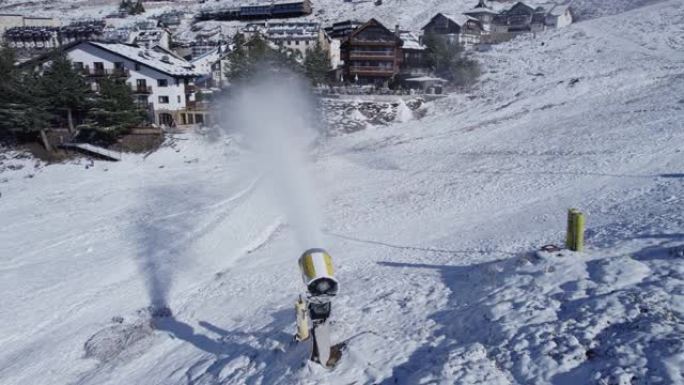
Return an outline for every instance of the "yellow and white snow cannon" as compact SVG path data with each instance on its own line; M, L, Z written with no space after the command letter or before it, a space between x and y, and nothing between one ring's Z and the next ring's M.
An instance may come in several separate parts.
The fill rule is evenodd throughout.
M316 248L307 250L303 253L299 260L299 265L302 273L302 277L309 293L312 298L328 298L336 295L338 291L338 282L334 276L334 269L331 256L323 249Z

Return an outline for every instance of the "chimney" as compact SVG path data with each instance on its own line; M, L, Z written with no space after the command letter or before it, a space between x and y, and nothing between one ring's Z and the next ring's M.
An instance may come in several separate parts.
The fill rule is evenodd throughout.
M399 36L400 34L400 26L401 25L397 24L395 26L395 35Z

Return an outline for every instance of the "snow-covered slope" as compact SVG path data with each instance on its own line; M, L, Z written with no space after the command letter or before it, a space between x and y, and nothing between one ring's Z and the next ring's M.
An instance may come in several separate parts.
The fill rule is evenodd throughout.
M422 384L683 384L684 204L684 43L682 36L684 4L673 0L530 37L522 37L480 56L486 71L480 87L467 95L454 95L431 105L425 119L330 138L317 148L313 168L323 205L325 244L338 266L341 291L334 304L333 339L348 344L343 360L333 372L305 362L306 350L290 343L294 326L293 301L302 288L295 260L302 251L284 214L274 205L259 178L246 173L244 149L229 137L187 135L148 157L128 155L120 164L103 162L41 166L25 160L4 159L0 176L0 292L0 382L4 384ZM588 222L586 254L534 254L541 245L562 242L566 211L571 206L585 211ZM166 301L175 315L150 327L149 302Z
M372 17L379 19L389 27L399 24L402 28L419 29L438 12L458 14L472 8L477 4L477 0L384 0L381 5L375 5L375 0L312 0L314 12L310 18L326 23L349 19L366 20ZM64 19L101 18L113 12L118 8L119 0L6 0L0 3L0 12L12 12L59 17ZM656 3L662 0L572 0L573 8L578 18L585 19L617 14L649 4ZM198 0L177 0L173 1L146 2L147 13L133 18L139 19L162 12L181 9L193 12L202 9L260 3L269 1L225 0L209 0L203 3ZM517 0L507 0L492 3L496 6L512 6ZM548 0L526 0L525 4L534 5L549 4Z

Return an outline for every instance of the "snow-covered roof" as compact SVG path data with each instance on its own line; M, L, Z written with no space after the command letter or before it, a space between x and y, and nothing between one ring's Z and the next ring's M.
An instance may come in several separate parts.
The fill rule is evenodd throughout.
M418 35L412 32L401 32L400 37L403 42L403 48L406 49L419 50L423 50L427 48L420 43L420 39L419 39Z
M148 45L161 42L164 36L167 32L162 29L155 29L151 30L147 28L146 30L136 31L134 34L133 42L140 44Z
M553 6L548 13L554 16L561 16L565 14L571 6L569 4L565 4L563 5L557 5Z
M114 43L87 42L90 44L115 54L172 76L178 76L182 77L189 76L198 76L199 72L192 64L185 60L172 55L165 51L157 48L148 49L134 45Z
M250 23L245 27L244 32L259 32L265 34L268 39L276 40L287 39L296 39L301 40L312 39L316 39L318 36L321 28L319 23L309 22L266 22L264 23Z
M493 10L493 9L481 7L478 7L474 8L463 13L466 15L471 14L480 14L485 13L494 14L498 14L498 12Z
M460 26L463 26L467 21L471 20L475 20L477 21L478 20L474 18L464 14L453 14L441 13L443 16L452 21Z
M449 82L445 79L436 77L422 76L423 77L418 77L406 79L405 81L408 82L413 82L424 83L431 82L440 83L444 83Z
M225 52L220 52L219 46L218 47L202 55L191 61L191 63L197 71L203 74L208 74L212 72L212 65L222 59L226 54Z

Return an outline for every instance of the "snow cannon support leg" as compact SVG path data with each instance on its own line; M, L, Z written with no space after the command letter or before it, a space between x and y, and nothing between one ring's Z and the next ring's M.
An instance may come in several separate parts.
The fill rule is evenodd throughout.
M310 332L307 311L308 313L307 303L300 297L295 304L296 319L297 331L295 338L298 342L307 340L310 336Z
M330 330L328 320L331 313L331 302L318 303L312 302L309 305L309 315L313 326L312 328L313 342L311 358L311 361L317 362L325 367L329 367L329 362L331 355L331 350L332 346L330 340Z
M585 217L578 209L570 209L568 212L568 225L566 243L567 248L573 251L583 252L584 247L584 239Z

